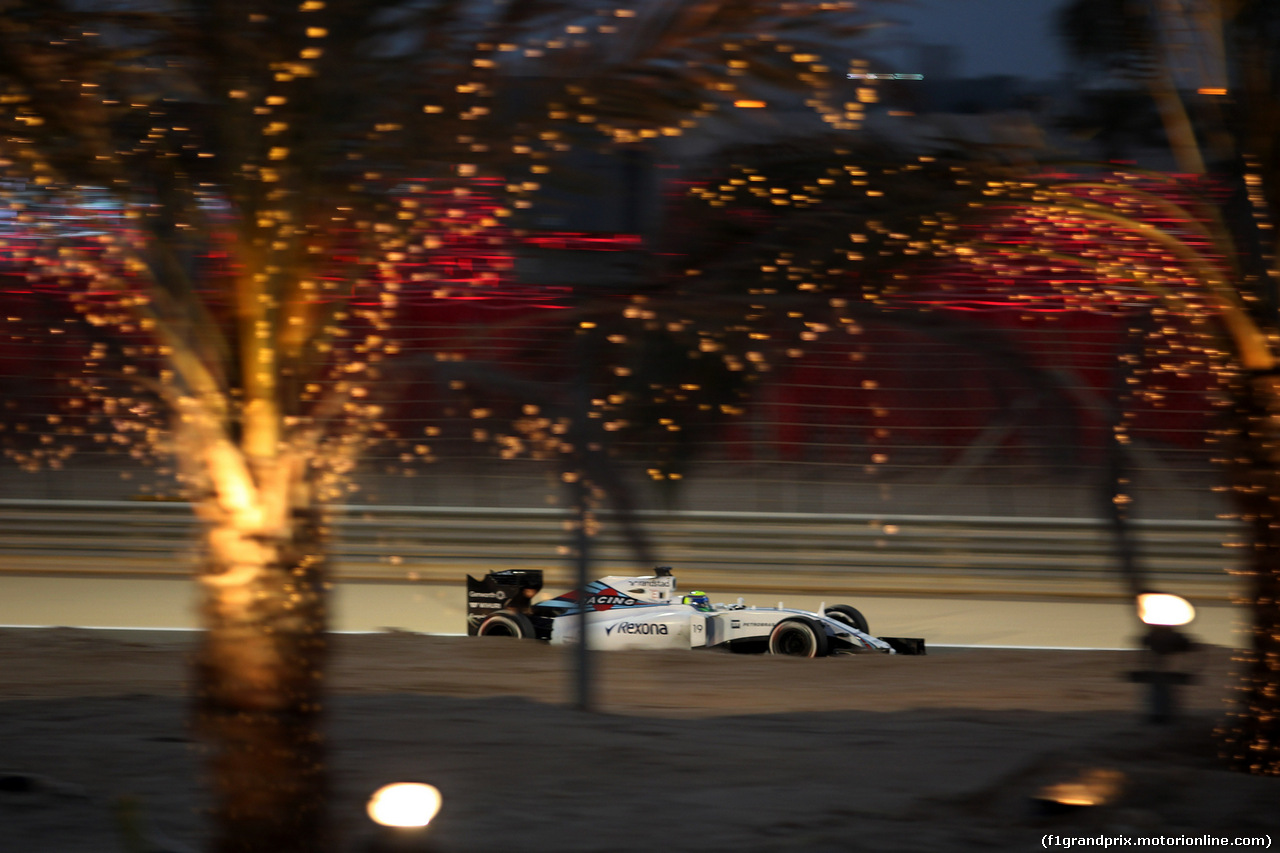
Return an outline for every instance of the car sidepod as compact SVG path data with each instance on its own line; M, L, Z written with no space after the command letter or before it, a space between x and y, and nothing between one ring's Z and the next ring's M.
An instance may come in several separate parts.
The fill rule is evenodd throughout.
M647 605L587 613L587 639L590 646L597 649L689 649L707 645L707 616L689 605ZM577 614L567 614L554 620L550 640L552 644L577 644L580 639L581 621Z
M735 651L764 652L767 647L768 638L778 623L789 615L804 615L797 611L793 614L781 611L746 608L731 610L719 610L707 616L708 634L707 645L728 648Z

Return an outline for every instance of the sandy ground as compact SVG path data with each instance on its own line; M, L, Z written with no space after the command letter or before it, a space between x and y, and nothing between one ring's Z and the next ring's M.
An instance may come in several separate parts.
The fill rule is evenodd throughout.
M1141 718L1143 693L1124 676L1142 663L1137 652L943 650L920 659L865 656L804 660L693 652L597 654L600 713L584 714L570 708L572 657L564 650L531 643L392 633L335 637L330 725L336 815L346 850L357 850L367 829L362 802L380 783L402 779L428 780L442 789L446 801L432 838L445 853L597 851L1023 851L1041 848L1044 837L1266 837L1280 843L1280 781L1224 772L1216 762L1210 732L1224 712L1230 654L1216 647L1190 653L1182 661L1198 678L1183 694L1185 715L1176 725L1152 726ZM122 851L121 814L136 814L159 851L198 851L202 832L199 748L188 737L185 698L189 637L115 635L76 629L0 630L0 852L62 853ZM1032 798L1041 788L1100 768L1122 782L1117 800L1097 808L1047 815ZM1225 849L1215 844L1169 844L1152 849Z

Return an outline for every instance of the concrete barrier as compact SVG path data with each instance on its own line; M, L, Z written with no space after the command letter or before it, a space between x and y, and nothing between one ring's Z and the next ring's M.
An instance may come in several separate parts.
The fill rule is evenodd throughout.
M647 532L660 565L670 565L696 585L756 593L1119 600L1127 597L1118 577L1114 542L1104 522L1088 519L782 513L641 511L636 519ZM564 509L377 506L336 507L332 553L335 579L345 583L461 584L463 575L495 568L539 568L548 573L548 587L563 588L572 582ZM0 574L124 577L188 577L198 558L197 523L189 505L182 502L1 500L0 505ZM1226 522L1142 520L1133 522L1141 561L1151 585L1205 602L1229 602L1239 586L1228 571L1239 557L1229 546L1238 529ZM602 513L600 533L591 542L596 575L647 572L635 562L615 518Z

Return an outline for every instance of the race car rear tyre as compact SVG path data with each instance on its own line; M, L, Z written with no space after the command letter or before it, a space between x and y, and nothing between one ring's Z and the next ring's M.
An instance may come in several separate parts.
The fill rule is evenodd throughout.
M769 636L768 647L769 654L811 658L827 656L829 650L827 637L822 627L813 620L801 617L783 619L774 626Z
M843 622L860 631L869 634L869 625L865 617L855 607L840 604L826 608L824 614L830 618Z
M500 611L492 614L488 617L478 626L477 635L483 636L506 637L520 639L536 639L535 629L530 619L523 614L516 612Z

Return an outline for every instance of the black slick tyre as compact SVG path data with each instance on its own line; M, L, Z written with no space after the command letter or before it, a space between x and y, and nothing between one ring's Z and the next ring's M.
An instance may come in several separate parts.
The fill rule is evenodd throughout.
M862 613L852 606L840 604L826 608L823 614L830 618L843 622L860 631L869 634L869 625Z
M519 639L536 639L535 629L530 619L523 614L517 612L499 611L488 616L478 627L477 636L505 637Z
M769 654L810 658L823 657L828 654L829 649L827 636L821 626L812 620L801 617L795 617L782 620L774 626L769 636L768 647Z

